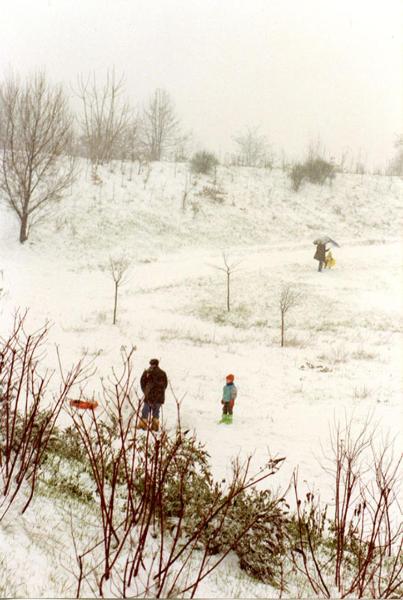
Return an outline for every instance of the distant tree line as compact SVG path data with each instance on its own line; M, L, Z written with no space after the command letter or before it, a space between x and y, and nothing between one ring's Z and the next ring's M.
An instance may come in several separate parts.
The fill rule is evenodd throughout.
M19 238L21 243L28 239L30 229L50 211L52 206L73 183L76 173L76 157L84 157L90 160L94 175L99 166L113 160L159 161L165 158L187 158L185 147L187 136L183 134L173 101L168 92L157 88L151 95L142 109L135 110L124 96L124 77L117 78L112 70L107 72L105 81L100 83L95 75L79 77L74 94L79 101L80 109L77 116L70 110L67 92L59 85L51 85L44 72L37 72L24 80L13 74L6 77L0 84L0 191L8 204L18 217L20 224Z
M130 105L124 94L124 77L117 78L113 69L107 72L105 83L99 82L95 75L79 78L76 92L81 104L81 109L78 124L78 152L91 160L94 167L114 159L159 161L165 158L171 158L178 148L183 148L186 138L182 131L172 98L166 90L156 89L148 99L142 109L137 110Z

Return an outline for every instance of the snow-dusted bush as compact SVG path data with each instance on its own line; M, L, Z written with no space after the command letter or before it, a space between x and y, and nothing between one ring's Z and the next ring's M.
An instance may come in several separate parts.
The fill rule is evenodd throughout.
M280 569L283 561L286 548L287 530L289 519L288 509L283 498L276 497L268 490L259 490L254 489L245 491L234 499L225 517L222 528L218 526L211 537L212 530L208 531L206 537L210 536L209 547L216 552L222 552L231 547L238 556L241 569L245 570L247 574L263 582L276 587L280 586Z
M335 167L330 163L320 158L310 159L304 163L305 172L305 176L308 181L316 184L323 185L327 180L330 181L335 177Z
M303 163L295 163L289 172L289 174L292 184L292 189L297 192L305 179L306 180L313 184L324 185L326 181L331 182L335 175L335 166L321 158L309 158Z
M85 503L93 501L95 486L91 476L90 464L76 429L70 426L65 429L55 428L47 446L39 474L40 490L46 494L58 497L62 495L70 499L74 499Z
M186 504L185 516L187 523L192 522L192 527L187 529L193 533L194 519L195 515L200 519L202 515L219 497L218 488L215 488L210 466L208 453L202 444L198 442L194 435L189 432L182 436L179 445L177 438L164 437L164 454L169 457L174 447L176 453L175 460L167 462L167 476L164 489L164 496L160 508L165 517L179 518L183 512L182 502Z
M196 174L207 174L211 172L213 168L217 166L219 162L214 154L206 151L200 151L194 154L190 162L190 167L192 172Z

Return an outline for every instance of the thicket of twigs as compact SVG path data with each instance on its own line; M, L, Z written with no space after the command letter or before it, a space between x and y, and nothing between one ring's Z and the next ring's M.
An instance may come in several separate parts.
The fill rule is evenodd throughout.
M61 410L74 385L79 383L84 374L82 361L73 366L68 372L64 372L60 365L60 382L57 391L50 394L51 398L45 399L52 374L43 368L43 351L48 329L47 325L32 333L27 333L24 327L25 315L16 315L13 330L9 337L0 340L0 523L15 500L25 492L22 513L28 508L34 494L40 469L51 437Z
M298 488L298 474L294 473L293 486L297 507L296 514L292 517L294 544L291 549L293 562L297 569L306 576L314 594L321 597L346 597L397 598L403 595L403 556L402 552L403 530L398 499L401 457L394 458L392 445L386 442L376 446L376 430L369 419L354 432L352 422L347 420L344 424L336 423L331 432L332 453L322 468L332 476L334 500L331 506L321 507L319 498L309 493L302 502Z

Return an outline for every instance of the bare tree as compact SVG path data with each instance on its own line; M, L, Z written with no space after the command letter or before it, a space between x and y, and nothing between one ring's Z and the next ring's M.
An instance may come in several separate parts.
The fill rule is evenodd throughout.
M122 160L128 160L132 162L139 161L139 162L144 161L144 152L141 144L140 133L140 121L137 115L132 115L129 120L126 127L119 137L114 153L116 157Z
M125 283L125 275L130 263L129 264L129 260L123 257L117 258L110 258L109 263L109 271L113 279L115 288L114 301L113 324L116 324L117 309L118 293L119 286Z
M21 243L27 240L30 228L39 220L50 207L51 202L59 200L63 191L71 185L74 179L75 161L69 154L72 140L72 118L69 111L65 94L60 86L51 87L44 73L39 72L22 83L18 77L8 76L0 86L0 133L1 155L0 189L4 192L7 202L17 215L20 221L20 232L19 239Z
M240 263L240 261L235 262L231 263L229 262L227 254L223 251L222 258L223 256L224 267L213 266L217 269L225 272L226 276L226 301L227 311L230 312L230 288L231 276L237 269Z
M300 292L295 291L290 284L285 284L282 288L280 293L279 304L281 316L281 347L284 347L285 343L285 316L291 308L295 307L299 303L301 296Z
M265 136L260 134L257 128L250 128L248 127L245 132L240 134L234 138L235 141L238 146L240 163L242 166L253 167L264 166L267 152L267 141Z
M145 151L150 161L160 161L165 151L180 144L179 122L176 116L173 103L168 92L162 89L156 89L150 98L143 112L142 121L142 140Z
M138 129L135 120L131 118L129 104L121 99L124 86L124 77L116 78L114 69L107 71L105 84L100 86L94 73L85 80L81 75L79 79L77 94L82 104L82 114L81 125L85 146L94 169L96 170L99 164L109 161L117 154L117 150L125 135L132 147L134 142L133 133L136 140Z

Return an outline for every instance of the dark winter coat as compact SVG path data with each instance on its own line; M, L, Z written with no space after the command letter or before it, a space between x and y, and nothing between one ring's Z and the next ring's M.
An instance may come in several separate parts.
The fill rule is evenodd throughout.
M144 400L149 404L163 404L165 399L165 390L168 384L167 376L165 372L157 366L151 367L145 370L142 375L140 381L141 388L144 394Z
M317 246L316 251L314 255L314 259L319 260L317 261L325 262L326 258L326 248L325 244L317 244Z

